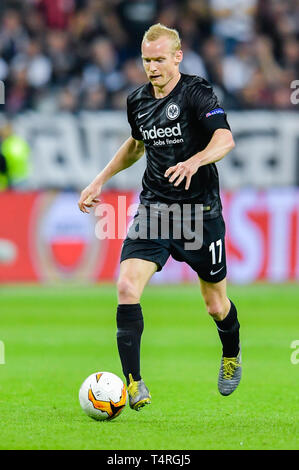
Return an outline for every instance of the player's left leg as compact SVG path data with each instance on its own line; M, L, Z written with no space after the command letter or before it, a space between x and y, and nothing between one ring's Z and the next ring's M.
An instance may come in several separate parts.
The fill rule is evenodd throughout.
M206 306L208 312L215 322L217 327L219 336L222 343L223 353L218 380L218 386L219 392L223 395L230 395L238 386L241 379L241 358L239 332L240 325L238 320L236 307L231 300L227 298L226 283L226 278L216 283L208 282L200 279L200 284L201 290Z

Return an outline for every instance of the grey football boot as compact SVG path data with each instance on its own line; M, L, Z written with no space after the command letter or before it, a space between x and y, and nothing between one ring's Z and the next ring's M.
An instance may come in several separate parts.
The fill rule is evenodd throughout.
M221 362L218 379L218 389L220 393L225 396L229 395L236 389L240 382L242 373L241 356L241 350L236 357L222 357Z
M132 375L133 374L129 374L129 378L130 382L127 388L128 390L130 407L135 410L138 411L144 406L151 403L151 396L147 387L142 379L138 381L134 381Z

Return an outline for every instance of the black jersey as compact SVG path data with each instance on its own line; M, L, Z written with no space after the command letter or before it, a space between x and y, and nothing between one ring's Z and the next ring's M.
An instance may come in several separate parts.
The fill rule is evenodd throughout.
M128 120L132 130L132 137L137 140L142 140L145 145L147 164L142 183L143 188L140 197L141 204L148 205L157 201L169 203L177 202L181 203L194 202L203 204L205 218L217 217L221 211L221 203L219 193L219 183L216 165L212 163L199 168L196 174L192 176L189 189L185 190L185 178L176 188L164 175L165 171L179 162L184 161L205 148L209 142L214 131L219 128L230 129L225 113L208 82L201 77L181 74L180 80L172 91L165 97L158 99L153 96L151 83L143 85L129 95L127 101Z

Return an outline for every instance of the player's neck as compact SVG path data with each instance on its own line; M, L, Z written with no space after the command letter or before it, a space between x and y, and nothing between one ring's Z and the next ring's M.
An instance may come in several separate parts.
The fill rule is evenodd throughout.
M179 81L181 77L181 75L179 71L175 76L171 78L167 84L162 87L153 86L153 92L156 99L160 99L165 97L171 93L171 92L175 87Z

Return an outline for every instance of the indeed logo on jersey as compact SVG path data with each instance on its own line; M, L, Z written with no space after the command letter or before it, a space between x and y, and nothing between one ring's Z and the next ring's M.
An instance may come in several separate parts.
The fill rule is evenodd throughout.
M153 126L151 129L143 129L143 126L140 127L140 131L142 134L144 140L154 140L153 144L158 146L161 145L169 145L176 144L184 142L184 138L177 139L178 136L179 138L182 134L181 130L180 123L178 123L172 127L165 127L165 128ZM172 137L176 137L173 140ZM155 139L160 139L156 141ZM161 139L166 139L162 141Z

